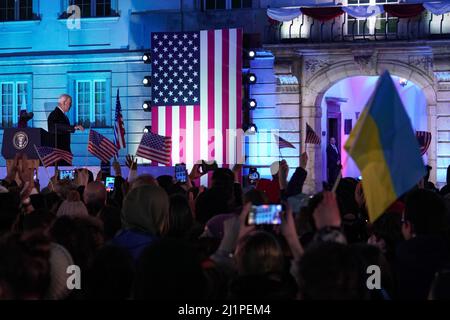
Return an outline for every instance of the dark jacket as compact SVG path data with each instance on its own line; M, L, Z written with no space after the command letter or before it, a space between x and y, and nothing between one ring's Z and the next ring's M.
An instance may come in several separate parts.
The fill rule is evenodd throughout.
M435 273L450 263L450 248L448 239L444 236L430 235L420 235L412 239L403 242L398 246L396 254L396 274L397 280L398 298L412 300L423 300L427 299Z
M338 151L337 153L331 145L332 144L328 144L326 151L327 155L327 168L334 168L338 167L338 166L337 162L340 161L340 155L339 150L336 145L336 147Z
M59 149L71 152L70 143L71 145L71 133L75 132L74 126L70 125L70 122L67 116L57 107L49 114L48 120L48 130L50 134L50 146L55 147ZM55 138L55 134L57 135Z
M129 230L122 230L111 240L111 244L125 249L129 252L136 263L143 250L158 238L148 233L145 233L138 230L133 230L127 229Z

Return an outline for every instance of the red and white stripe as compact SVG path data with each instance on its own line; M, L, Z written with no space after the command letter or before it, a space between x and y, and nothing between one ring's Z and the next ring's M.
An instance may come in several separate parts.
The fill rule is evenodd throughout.
M172 137L172 160L170 166L183 161L189 168L202 160L216 160L219 166L230 166L241 160L243 141L241 132L242 120L242 29L226 29L222 30L200 31L200 105L161 106L152 108L152 131L160 135ZM207 177L203 176L200 183L207 184Z

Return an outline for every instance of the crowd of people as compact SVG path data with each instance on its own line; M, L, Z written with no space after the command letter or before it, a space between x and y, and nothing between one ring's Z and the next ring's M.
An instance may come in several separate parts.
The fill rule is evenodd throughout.
M107 193L101 172L96 178L88 169L77 169L74 180L58 180L57 173L45 188L34 181L34 171L23 164L27 158L18 154L0 185L0 299L45 299L68 300L92 299L213 300L283 300L358 299L362 300L437 299L450 299L450 245L449 228L450 188L446 186L439 190L425 177L415 188L398 200L376 221L369 221L361 181L351 178L342 178L335 192L323 191L314 195L305 195L302 190L307 174L307 155L302 153L300 165L288 180L290 168L284 160L272 164L272 180L261 179L254 184L247 184L241 165L216 169L211 176L211 185L208 189L198 184L202 173L198 165L193 166L186 183L176 182L172 176L137 175L137 164L133 157L127 156L126 164L130 170L128 177L122 177L121 166L116 160L112 166L116 178L113 191ZM248 216L253 206L281 202L284 206L280 224L256 226L248 224ZM375 288L368 286L368 266L377 266L381 272L380 285ZM80 287L68 287L71 266L77 266L81 272ZM450 187L450 168L447 181Z

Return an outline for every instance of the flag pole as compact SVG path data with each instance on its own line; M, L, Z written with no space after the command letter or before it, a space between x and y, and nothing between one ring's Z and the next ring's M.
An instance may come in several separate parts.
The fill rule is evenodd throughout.
M88 137L88 141L86 151L85 164L85 168L87 168L89 155L89 150L88 150L90 135L91 127L91 123L89 129L88 127L89 132Z
M34 143L34 147L37 154L44 167L44 168L49 179L49 182L51 186L52 190L54 190L53 182L52 181L50 175L48 171L48 168L45 166L40 154L39 153L35 144ZM57 169L55 167L55 175Z
M342 167L337 177L331 192L335 193L339 184L339 183L342 178ZM364 123L369 113L369 110L364 109L362 114L360 115L363 116L359 118L357 124L359 121L363 121L360 123ZM348 163L348 160L354 148L354 144L352 144L349 151L347 152L346 163ZM355 141L359 140L360 135L362 130L362 127L360 126L358 131L354 140ZM366 108L370 108L369 102L370 103L372 103L373 97L374 96L372 96L368 103Z

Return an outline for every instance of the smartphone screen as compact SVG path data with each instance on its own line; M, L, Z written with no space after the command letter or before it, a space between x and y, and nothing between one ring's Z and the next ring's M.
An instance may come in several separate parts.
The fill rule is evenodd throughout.
M61 170L59 174L59 179L62 180L66 179L71 180L73 180L75 176L75 170Z
M105 182L104 184L107 192L111 192L114 191L115 177L109 176L107 178L106 176Z
M186 165L184 164L176 164L175 167L175 178L178 182L182 183L186 183L187 181L187 176Z
M281 204L270 204L268 205L253 206L251 211L249 213L247 221L248 225L281 225L281 214L283 209Z

